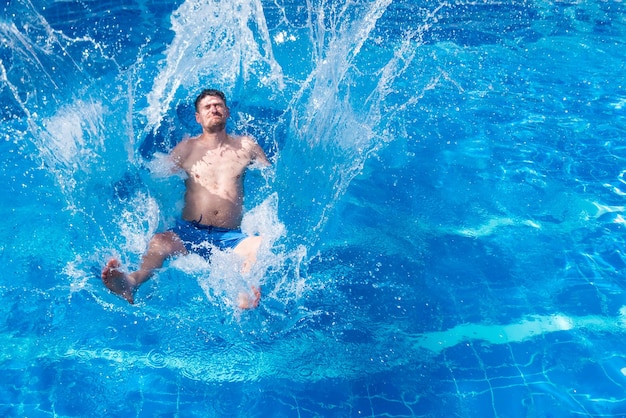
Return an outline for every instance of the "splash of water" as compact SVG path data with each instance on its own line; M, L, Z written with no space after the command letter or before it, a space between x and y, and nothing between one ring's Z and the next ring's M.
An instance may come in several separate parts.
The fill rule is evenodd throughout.
M399 84L405 83L404 77L410 76L416 55L423 42L422 35L429 28L437 13L445 4L440 5L426 15L423 25L406 32L395 53L389 57L377 57L377 47L382 41L377 24L392 2L387 0L381 0L362 4L345 3L341 9L332 9L325 13L325 2L314 3L313 10L317 11L318 19L310 22L314 55L319 55L314 69L300 85L288 107L289 141L281 152L277 177L288 178L289 182L282 185L281 196L284 201L284 216L299 220L291 231L297 240L304 240L312 244L316 242L318 234L324 227L335 206L356 176L362 172L365 161L387 143L394 140L394 132L401 132L402 114L416 105L425 92L434 88L439 78L426 81L417 92L404 101L394 98L393 104L387 102L387 97L394 94Z
M156 78L152 89L148 97L148 106L144 112L147 118L147 129L151 130L159 126L165 114L176 100L182 98L187 101L208 83L213 87L222 89L229 95L236 95L238 85L246 85L246 94L250 94L249 87L262 86L270 91L275 88L281 89L283 85L281 68L273 56L271 42L260 1L237 1L231 2L187 0L172 14L172 29L176 35L167 49L164 65Z
M137 223L146 214L136 199L118 196L103 212L98 198L90 192L95 188L106 188L124 178L137 182L133 127L141 124L141 114L147 120L144 131L156 129L170 111L197 94L208 82L246 105L285 106L273 132L282 147L278 152L278 163L268 189L274 192L269 204L245 219L254 219L254 227L273 243L288 235L287 243L271 261L274 270L283 269L283 273L274 279L274 294L300 295L305 287L300 270L309 249L314 245L336 206L369 157L394 138L395 124L403 112L415 105L424 92L433 88L437 80L429 80L405 101L386 101L414 66L422 35L438 8L427 16L423 27L407 31L394 54L377 58L377 48L382 41L379 22L393 1L389 0L342 4L314 1L309 4L305 31L292 30L290 37L310 47L311 72L285 82L281 66L275 58L269 29L261 2L254 0L230 3L189 0L181 4L171 20L174 37L166 49L165 58L149 92L145 109L134 109L133 74L122 73L118 65L113 78L117 86L110 97L94 99L84 93L91 85L98 92L107 91L106 80L87 71L92 65L108 59L89 38L71 39L51 29L40 15L33 11L29 14L41 33L48 33L49 45L38 45L39 39L29 39L15 26L1 26L13 46L21 46L21 68L32 72L39 67L67 69L67 79L85 87L72 94L55 97L56 102L44 116L37 113L48 98L36 98L34 85L23 86L16 83L18 66L2 66L2 75L26 115L34 143L46 165L55 174L72 210L83 212L87 221L100 227L113 223L113 233L108 245L137 254L164 215L150 205L148 226ZM134 195L132 183L127 193L154 202L143 190ZM255 117L243 115L238 127L254 122ZM16 92L33 92L32 96L20 97ZM75 55L82 47L89 52L80 56ZM168 187L157 185L156 195ZM122 224L127 221L136 226L126 228ZM58 60L50 65L43 59ZM290 68L291 78L298 72ZM166 218L173 208L166 208ZM169 207L177 206L166 199Z
M54 176L67 203L67 208L74 212L85 210L84 194L93 184L88 180L100 170L107 149L106 145L117 145L116 141L106 143L107 131L125 130L123 122L119 124L105 118L112 102L97 96L105 89L99 87L99 83L106 83L101 77L103 71L119 68L114 58L106 55L101 45L88 37L69 37L62 31L54 29L29 0L18 0L9 3L7 13L13 12L11 21L0 20L0 36L2 40L0 47L0 85L6 86L1 97L7 105L3 109L0 118L10 129L12 140L32 142L38 152L28 156L41 164L41 168Z
M48 117L59 107L68 103L89 89L99 77L104 69L119 68L114 58L106 54L103 47L88 36L78 37L67 36L64 32L54 29L44 17L40 14L29 0L16 0L9 3L6 10L7 14L12 16L10 21L0 20L1 55L0 64L1 83L7 85L11 97L3 96L11 104L3 110L7 118L20 118L25 116L31 130L41 123L39 117Z

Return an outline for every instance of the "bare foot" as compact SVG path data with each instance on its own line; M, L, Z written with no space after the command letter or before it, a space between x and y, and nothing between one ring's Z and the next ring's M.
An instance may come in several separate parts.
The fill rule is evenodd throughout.
M251 289L254 295L251 295L247 292L240 292L238 298L238 304L240 309L253 309L257 307L259 303L261 295L260 288L256 286L251 286Z
M120 295L130 303L134 304L134 294L137 287L133 278L127 274L119 270L120 264L118 260L111 258L102 271L102 280L106 287L116 294Z

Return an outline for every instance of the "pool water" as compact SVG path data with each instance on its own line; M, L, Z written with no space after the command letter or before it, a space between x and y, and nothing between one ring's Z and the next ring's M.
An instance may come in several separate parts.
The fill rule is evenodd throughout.
M626 321L624 211L626 188L626 6L618 1L468 1L440 2L384 0L281 2L245 0L103 1L8 0L0 9L0 146L4 161L1 168L0 254L5 274L1 282L0 414L15 417L167 416L192 417L626 417ZM242 278L231 254L218 252L210 264L194 255L173 259L138 291L134 306L109 293L99 278L101 267L114 255L129 269L136 267L151 235L172 225L182 208L183 179L166 175L164 156L182 137L198 133L192 102L205 86L225 91L231 107L230 132L253 135L273 162L272 168L247 174L244 230L267 237L252 274ZM238 290L251 284L261 284L263 295L259 308L241 313L235 303Z

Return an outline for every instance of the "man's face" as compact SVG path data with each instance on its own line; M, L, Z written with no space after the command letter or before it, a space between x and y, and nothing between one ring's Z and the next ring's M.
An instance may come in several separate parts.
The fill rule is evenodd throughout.
M206 130L211 133L220 131L225 129L227 119L230 116L228 107L224 103L221 98L214 96L205 96L200 102L196 114L196 121Z

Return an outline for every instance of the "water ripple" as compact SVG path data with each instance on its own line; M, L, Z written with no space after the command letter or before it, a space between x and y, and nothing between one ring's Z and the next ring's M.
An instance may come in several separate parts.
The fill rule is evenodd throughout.
M156 350L151 350L147 355L147 361L150 366L154 368L164 368L168 366L168 360L166 356L162 353Z

